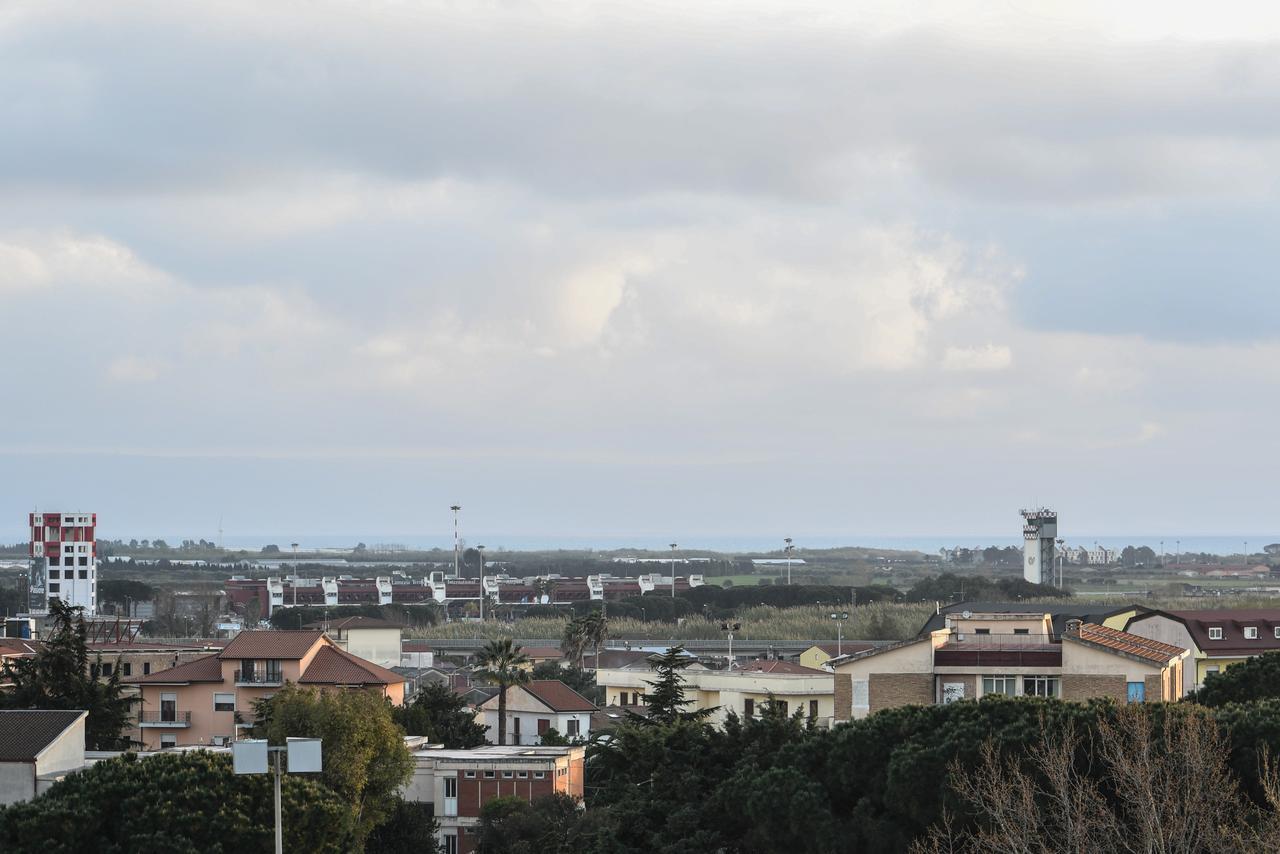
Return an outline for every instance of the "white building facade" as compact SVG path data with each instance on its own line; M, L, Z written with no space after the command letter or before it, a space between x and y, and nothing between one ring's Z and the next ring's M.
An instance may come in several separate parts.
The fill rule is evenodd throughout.
M59 600L71 606L84 608L85 616L95 616L97 607L97 580L98 558L96 547L96 513L29 513L31 571L29 588L31 613L48 614L50 600Z

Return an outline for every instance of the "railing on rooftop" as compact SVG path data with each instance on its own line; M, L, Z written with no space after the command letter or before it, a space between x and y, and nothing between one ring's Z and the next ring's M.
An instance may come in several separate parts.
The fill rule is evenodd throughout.
M950 644L962 644L975 647L1008 647L1045 646L1061 643L1061 634L1053 633L1049 634L1037 633L1020 634L1002 633L979 634L975 632L956 629L945 643Z

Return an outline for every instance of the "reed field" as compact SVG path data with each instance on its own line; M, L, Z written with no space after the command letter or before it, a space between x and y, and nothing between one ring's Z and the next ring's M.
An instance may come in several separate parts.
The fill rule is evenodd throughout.
M735 636L743 639L796 640L836 640L836 625L830 618L833 608L814 606L781 607L755 606L743 608L733 620L742 626ZM897 640L915 636L935 606L923 603L872 603L849 610L850 618L844 625L844 637L848 639ZM455 622L411 630L411 636L419 638L461 639L479 637L495 638L560 639L568 619L539 617L519 619L512 622ZM621 618L609 620L609 633L612 640L635 638L693 640L723 639L720 623L695 615L684 618L681 623Z
M742 625L735 636L744 639L835 641L837 628L831 618L832 606L752 606L741 609L733 620ZM878 602L847 609L851 617L844 625L843 637L853 640L901 640L916 636L936 607L934 602L890 603ZM413 629L407 634L417 638L462 639L480 637L493 638L560 639L568 618L538 617L511 621L457 622ZM1103 612L1129 603L1168 610L1196 610L1277 607L1277 597L1261 596L1183 597L1134 597L1121 594L1111 597L1043 601L1047 604L1076 604L1086 611ZM679 622L614 618L608 620L611 641L633 639L710 640L724 637L718 622L693 614ZM1027 609L1034 609L1038 602L1027 600Z

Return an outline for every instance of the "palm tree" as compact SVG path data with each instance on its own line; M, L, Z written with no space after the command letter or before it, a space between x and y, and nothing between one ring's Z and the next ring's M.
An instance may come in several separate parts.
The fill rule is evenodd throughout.
M478 674L482 680L499 686L498 719L498 745L504 744L506 736L506 694L508 686L525 684L530 681L530 673L524 666L530 663L519 644L515 644L511 638L490 641L480 652L477 659L482 668Z
M588 643L594 645L596 670L599 670L599 652L601 644L608 638L608 620L601 611L593 611L582 618L582 632L584 644Z
M565 657L576 663L578 668L582 670L584 653L587 642L583 621L577 617L566 623L561 643L561 649Z

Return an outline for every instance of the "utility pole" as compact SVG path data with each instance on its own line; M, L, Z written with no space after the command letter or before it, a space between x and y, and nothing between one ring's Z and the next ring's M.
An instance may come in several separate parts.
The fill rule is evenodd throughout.
M459 519L458 514L461 508L460 505L451 505L451 509L453 513L454 529L454 546L455 570L454 577L456 580L459 576Z
M786 556L787 576L787 586L791 586L791 572L793 545L792 546L793 540L789 536L783 539L785 544L784 551Z
M675 561L675 555L677 547L677 543L670 543L671 555L670 565L671 569L671 595L674 600L676 594L675 573L674 563Z

